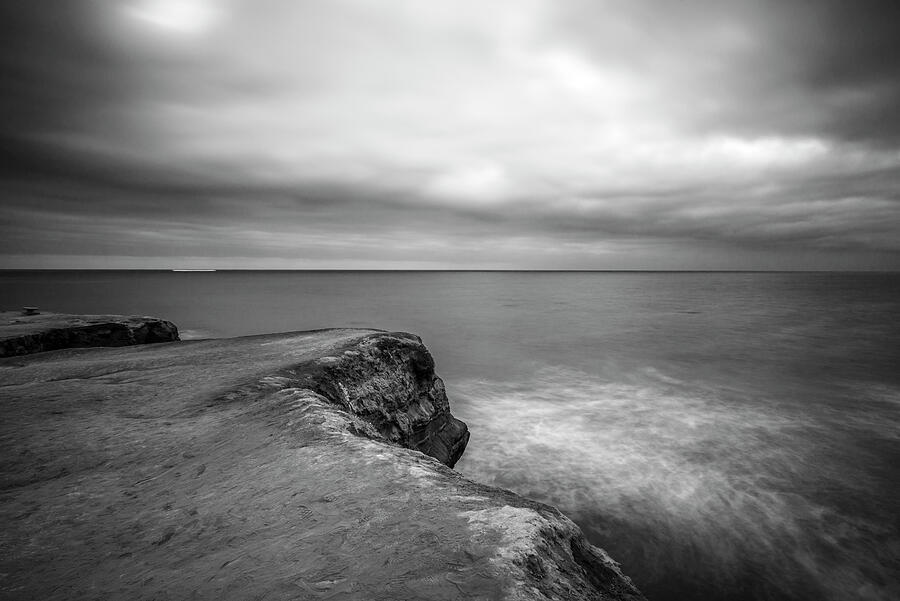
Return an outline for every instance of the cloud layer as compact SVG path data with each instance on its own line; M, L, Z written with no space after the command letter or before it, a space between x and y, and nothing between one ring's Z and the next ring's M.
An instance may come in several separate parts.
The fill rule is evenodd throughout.
M2 5L0 124L0 267L170 267L176 263L217 267L694 269L715 268L900 268L900 43L892 30L900 11L893 2L777 2L622 0L555 2L548 0L462 0L446 6L414 1L310 0L302 3L271 0L51 0L41 5L15 0Z

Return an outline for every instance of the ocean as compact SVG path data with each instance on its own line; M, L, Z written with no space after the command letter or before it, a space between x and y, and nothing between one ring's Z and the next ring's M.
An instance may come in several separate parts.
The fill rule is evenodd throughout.
M558 507L578 523L593 543L606 549L651 600L900 600L900 273L542 272L174 272L0 271L0 309L31 305L58 312L151 314L173 320L186 338L219 337L340 326L372 327L418 333L433 353L455 415L467 422L473 437L457 469L475 480L507 488Z

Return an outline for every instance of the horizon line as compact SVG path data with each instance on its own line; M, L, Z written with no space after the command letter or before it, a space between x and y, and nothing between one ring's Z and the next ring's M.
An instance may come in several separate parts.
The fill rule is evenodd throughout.
M900 273L899 269L511 269L389 269L367 268L164 268L160 267L146 268L98 268L61 267L57 268L0 268L0 272L58 272L63 271L82 272L86 271L107 272L152 272L171 273L175 272L202 273L235 272L332 272L413 273Z

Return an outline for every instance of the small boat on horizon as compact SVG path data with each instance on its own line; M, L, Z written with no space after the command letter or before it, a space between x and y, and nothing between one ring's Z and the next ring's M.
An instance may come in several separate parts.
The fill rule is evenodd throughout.
M214 272L217 270L215 269L173 269L170 271L175 272Z

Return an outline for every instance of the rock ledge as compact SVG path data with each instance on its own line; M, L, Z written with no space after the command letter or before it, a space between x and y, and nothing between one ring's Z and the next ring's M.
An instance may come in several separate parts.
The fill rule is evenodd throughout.
M499 489L475 483L449 468L464 450L468 435L465 424L453 417L432 357L416 335L368 330L323 330L215 340L75 350L0 358L0 574L0 597L46 599L161 599L165 598L378 599L642 600L640 593L603 551L589 544L580 529L556 509Z
M0 313L0 357L15 356L68 348L97 347L113 347L173 341L179 340L177 327L168 321L152 317L105 315L70 315L54 313L42 313L31 315L8 311Z

